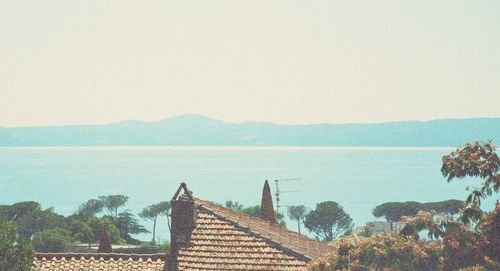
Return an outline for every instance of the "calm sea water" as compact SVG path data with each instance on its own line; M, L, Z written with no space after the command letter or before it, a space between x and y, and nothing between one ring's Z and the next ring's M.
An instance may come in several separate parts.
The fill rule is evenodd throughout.
M66 215L73 213L83 201L103 195L118 194L128 195L130 199L125 208L137 213L147 205L170 199L181 181L185 181L196 197L220 203L232 199L246 205L260 204L263 180L301 178L297 181L284 181L280 182L281 196L281 206L302 204L312 208L319 202L330 200L339 202L351 216L358 227L366 222L374 220L371 211L376 205L389 201L437 201L451 199L464 199L467 194L465 187L472 182L464 181L447 182L440 172L441 157L451 151L447 148L297 148L273 147L267 148L171 147L62 147L58 148L0 148L0 204L10 204L21 201L32 200L40 202L44 208L54 207L56 212ZM161 239L169 238L166 221L162 220L157 231ZM488 208L496 200L492 198L482 203ZM288 220L289 229L297 229L294 224ZM141 235L139 239L148 240L150 235ZM275 187L272 181L272 189L275 194ZM148 228L150 223L143 221Z

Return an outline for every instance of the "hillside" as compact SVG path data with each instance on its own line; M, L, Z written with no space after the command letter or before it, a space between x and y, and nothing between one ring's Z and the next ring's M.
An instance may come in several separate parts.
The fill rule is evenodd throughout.
M426 121L413 121L393 122L374 124L332 124L286 125L258 122L230 123L198 115L189 114L154 122L132 121L126 121L104 125L48 126L50 127L8 127L0 128L0 146L108 146L112 145L165 146L413 146L417 147L424 146L428 147L439 146L458 146L468 141L492 139L496 143L500 142L500 118L450 119Z

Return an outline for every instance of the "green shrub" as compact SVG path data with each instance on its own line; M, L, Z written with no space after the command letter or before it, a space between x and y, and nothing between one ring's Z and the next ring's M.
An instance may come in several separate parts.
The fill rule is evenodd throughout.
M71 241L70 236L70 232L64 229L60 228L54 228L48 230L37 232L34 236L32 242L34 249L38 252L65 252L66 244Z
M0 270L5 271L30 271L33 259L33 253L32 249L29 244L17 235L16 232L15 227L0 215Z

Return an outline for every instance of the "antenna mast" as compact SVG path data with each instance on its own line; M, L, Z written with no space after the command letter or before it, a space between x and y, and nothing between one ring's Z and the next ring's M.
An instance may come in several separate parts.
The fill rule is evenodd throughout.
M280 193L285 192L286 191L280 191L279 184L279 182L284 181L297 181L301 179L299 178L290 178L288 179L275 179L276 193L275 192L276 200L276 211L279 212L279 208L282 207L279 203L280 201ZM298 192L296 191L288 191L291 192Z

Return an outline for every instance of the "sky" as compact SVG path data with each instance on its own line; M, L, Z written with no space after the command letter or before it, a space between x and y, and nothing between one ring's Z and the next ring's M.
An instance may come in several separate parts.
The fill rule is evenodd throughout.
M231 122L264 121L288 124L319 123L368 123L405 120L424 120L445 118L500 117L500 1L462 1L458 0L424 1L385 0L345 1L268 1L203 0L159 1L92 0L76 1L16 1L0 0L0 126L30 126L107 123L131 119L153 121L188 113L201 114Z

